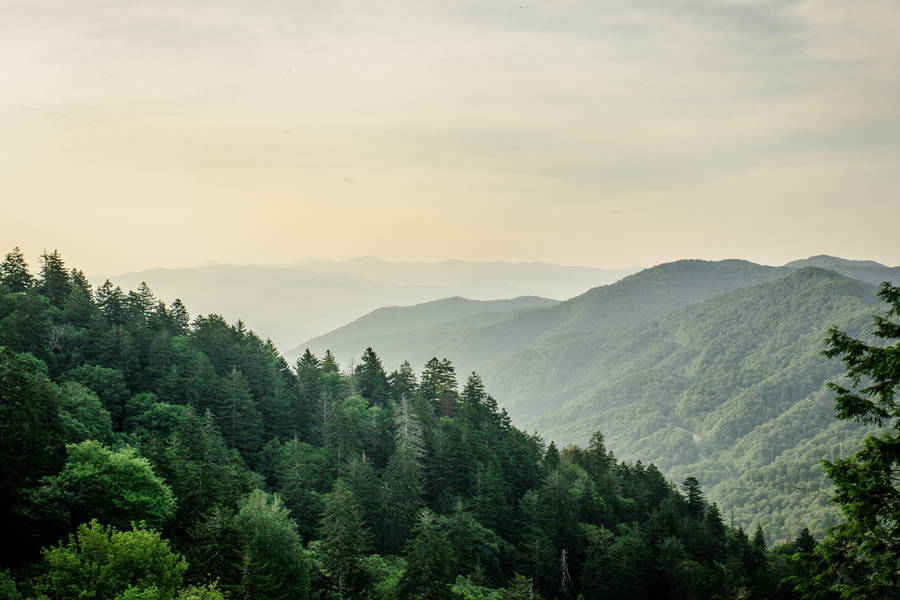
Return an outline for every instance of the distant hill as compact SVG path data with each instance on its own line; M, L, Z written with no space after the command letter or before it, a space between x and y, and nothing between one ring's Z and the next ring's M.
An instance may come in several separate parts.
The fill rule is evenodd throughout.
M571 333L542 340L485 367L484 377L518 423L560 443L583 442L597 428L605 433L609 447L622 458L652 462L677 482L689 474L697 475L713 498L734 509L737 522L746 525L759 521L776 536L796 535L790 524L803 522L820 530L831 523L835 512L827 508L822 495L804 490L826 488L817 461L859 441L863 428L833 419L833 396L823 390L824 383L841 375L841 364L820 356L826 329L835 323L857 335L864 334L878 305L875 286L810 266L781 279L738 290L680 309L652 322L591 333Z
M408 332L437 328L441 331L463 327L475 322L484 324L507 318L514 312L526 309L551 306L559 302L555 300L530 296L503 300L479 301L459 297L447 298L406 307L392 306L378 309L352 322L325 335L314 338L287 352L286 358L292 362L307 348L320 355L327 349L349 361L361 349L376 343L385 336L399 337Z
M784 276L790 269L760 265L741 260L709 261L683 260L654 267L629 276L613 284L597 287L566 301L545 307L519 311L504 318L456 323L454 328L445 327L384 335L371 341L386 365L392 368L405 358L420 368L432 355L449 357L463 373L475 369L482 371L486 365L541 339L568 333L595 331L651 320L681 307L728 291ZM343 363L356 358L366 346L346 348L341 346L330 348ZM506 397L516 393L515 386L507 386L499 380L491 383L498 386L498 397Z
M791 268L798 268L811 266L829 269L849 277L877 285L884 281L889 281L896 285L900 282L900 267L890 267L874 261L864 260L851 260L825 255L817 255L809 258L788 263L784 266Z
M614 271L538 263L483 263L459 261L436 263L394 263L367 258L333 263L312 260L290 265L233 265L211 264L192 268L170 269L159 268L109 277L113 282L127 288L134 288L145 280L160 298L169 301L179 296L193 314L219 313L231 320L240 319L264 337L269 337L285 352L299 342L327 332L381 307L395 305L410 305L456 296L479 300L488 300L535 296L550 298L565 298L600 284L614 281L636 269ZM103 277L93 277L95 283L103 282Z
M836 513L816 490L828 487L817 464L823 456L838 455L861 439L862 427L833 419L833 398L822 386L842 372L841 366L820 356L827 327L836 323L856 335L864 335L878 304L873 283L898 280L895 269L869 261L848 261L833 257L814 257L777 268L736 260L714 262L687 260L659 265L551 306L477 315L429 327L376 333L367 339L390 369L406 358L418 368L432 355L452 359L461 377L474 368L518 424L562 444L584 443L595 429L605 432L609 446L622 458L656 463L675 482L696 473L713 498L734 509L736 522L748 526L759 521L778 539L796 535L792 524L805 523L820 531L832 523ZM335 345L344 360L358 357L364 347L361 338ZM836 272L867 274L862 280Z
M794 268L801 268L810 266L834 270L838 268L855 267L887 267L884 264L869 260L855 260L827 255L817 255L804 259L796 260L785 264L784 266Z

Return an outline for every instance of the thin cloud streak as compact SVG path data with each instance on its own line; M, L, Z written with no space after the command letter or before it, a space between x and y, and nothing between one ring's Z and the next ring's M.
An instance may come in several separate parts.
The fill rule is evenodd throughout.
M12 199L0 237L27 246L55 245L96 262L102 271L194 263L201 259L272 262L312 255L334 258L370 254L396 259L433 260L454 256L470 259L545 260L619 267L685 256L735 256L780 263L837 243L833 250L900 264L888 223L897 221L900 79L900 17L891 2L631 2L488 3L386 2L148 2L0 0L0 86L9 91L0 105L0 196ZM858 222L836 242L824 233ZM162 245L158 228L166 228L180 243Z

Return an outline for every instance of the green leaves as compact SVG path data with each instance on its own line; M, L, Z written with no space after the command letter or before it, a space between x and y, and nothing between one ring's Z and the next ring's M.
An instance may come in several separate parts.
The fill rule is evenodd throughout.
M846 520L831 530L816 552L820 559L819 572L810 584L800 586L809 598L814 598L825 592L834 592L847 599L880 598L895 595L900 588L900 543L900 491L896 474L900 471L900 406L897 402L896 393L900 384L900 325L888 319L900 315L900 289L884 282L878 296L890 305L885 317L876 317L873 337L886 341L887 345L871 345L852 338L836 327L828 331L826 356L841 357L847 370L845 376L852 383L850 388L831 383L830 388L838 393L835 401L838 418L877 423L881 429L865 439L863 447L852 457L825 462L825 470L836 486L833 501L840 506Z

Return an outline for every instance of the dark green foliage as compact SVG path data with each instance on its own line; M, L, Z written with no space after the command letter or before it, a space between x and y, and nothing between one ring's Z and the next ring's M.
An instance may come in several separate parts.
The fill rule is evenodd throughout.
M362 583L360 559L369 549L371 536L364 524L359 505L351 490L342 480L338 479L332 492L326 497L321 522L320 537L322 561L326 574L331 578L340 598L359 589Z
M55 473L64 465L66 428L59 414L60 398L58 387L48 379L45 365L29 354L17 354L0 346L0 536L8 540L21 535L19 519L12 516L13 509L19 504L21 492L36 484L41 477ZM5 543L2 556L4 565L16 562L16 553L22 551Z
M421 397L432 402L435 412L439 416L452 416L456 411L458 399L457 384L455 369L448 359L440 360L436 357L432 357L426 364L422 373L419 391Z
M237 529L243 548L240 582L233 591L239 597L279 600L302 600L309 596L309 577L307 559L294 523L278 498L256 489L242 501L235 520Z
M72 283L63 261L58 251L55 250L51 253L44 252L41 256L41 267L39 276L38 289L40 293L48 298L55 307L61 308L72 290Z
M1 366L4 536L15 540L0 566L15 568L0 578L0 588L9 596L35 597L43 589L49 597L99 597L83 572L116 564L103 597L196 600L294 598L479 598L502 599L646 598L792 598L777 582L786 577L807 577L808 538L772 554L724 524L719 508L703 499L697 479L689 479L682 496L653 465L617 462L599 431L589 437L588 447L558 446L515 428L474 372L457 392L456 367L446 359L431 359L419 381L407 362L387 376L375 351L367 350L359 366L343 375L330 351L320 361L308 351L291 370L275 348L238 322L232 326L216 314L189 319L180 301L167 308L145 285L128 293L106 282L94 295L82 274L75 269L65 276L70 288L65 298L33 283L14 293L0 281L0 339L10 341ZM179 575L153 587L142 569L173 555ZM62 557L52 566L34 562L41 544ZM47 281L64 271L59 254L48 256ZM108 550L87 557L77 546L82 538ZM146 525L120 532L110 529L143 520ZM65 537L96 516L100 524L81 527L73 539ZM140 556L139 565L121 566L128 556ZM68 582L66 591L50 590L57 581ZM70 440L69 459L64 463L63 442ZM163 535L189 562L170 551Z
M844 520L832 529L815 551L819 560L817 573L810 585L802 586L809 596L817 598L829 591L847 599L887 598L900 593L900 508L897 474L900 469L900 405L896 396L900 383L900 292L900 288L884 282L877 295L889 306L885 315L875 315L872 336L880 343L872 344L853 338L837 327L830 328L825 354L830 357L841 357L846 368L845 379L839 383L830 383L829 388L836 392L835 411L839 419L874 423L877 432L865 438L861 449L850 457L824 462L826 472L835 485L834 502L841 508Z
M390 390L387 377L380 360L372 348L368 347L364 352L355 370L356 385L360 395L370 402L379 405L384 405L390 396Z
M29 271L28 267L23 254L19 247L15 247L12 251L7 254L0 266L0 281L7 291L15 293L23 292L29 289L33 282L33 278Z
M112 441L113 433L112 421L109 411L104 408L99 398L90 390L76 382L67 382L60 387L60 401L59 412L65 431L65 442L80 442L90 439L108 443Z
M437 600L452 598L450 584L453 580L453 564L455 557L448 535L440 526L434 513L427 509L421 509L405 553L408 567L401 581L401 597L410 599Z

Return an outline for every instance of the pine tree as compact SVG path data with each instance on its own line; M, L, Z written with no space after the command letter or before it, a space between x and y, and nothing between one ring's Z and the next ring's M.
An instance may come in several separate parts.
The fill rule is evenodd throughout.
M548 471L552 471L558 467L560 463L560 456L557 448L554 442L551 441L544 455L543 464Z
M137 290L129 291L126 298L126 308L129 314L130 318L138 319L139 321L144 322L150 317L156 304L156 300L151 289L146 282L141 282Z
M326 374L333 373L340 373L340 367L334 356L330 350L326 350L325 356L323 357L321 365L322 372Z
M125 296L122 290L119 286L113 286L111 282L107 279L97 290L96 297L96 302L102 313L108 321L114 324L121 324L124 318Z
M41 256L42 266L41 264L39 288L40 293L48 297L53 305L61 308L72 289L72 284L64 263L58 251L55 250L51 253L44 252Z
M181 335L185 335L188 332L190 324L190 316L184 304L180 299L176 298L173 302L170 308L171 317L175 328L175 332Z
M419 512L417 522L413 531L414 535L407 546L406 557L408 567L402 578L400 586L403 596L409 598L419 598L423 600L433 600L449 599L453 597L449 585L453 578L452 566L454 559L449 539L444 531L439 527L435 514L425 507Z
M384 475L384 541L388 549L396 551L400 548L416 518L416 513L423 504L424 484L424 459L425 451L420 426L406 398L402 398L396 414L397 433L395 449L387 465Z
M404 360L399 369L392 372L388 379L391 390L392 397L395 401L399 402L402 397L412 398L416 391L418 385L416 380L416 376L409 362Z
M688 512L692 517L697 518L701 517L704 513L705 502L701 490L699 482L695 477L692 476L685 479L682 485L687 501Z
M900 403L897 398L900 376L900 288L884 282L877 295L888 304L887 314L874 316L872 336L882 343L871 345L851 337L836 327L830 328L824 353L829 358L840 357L845 365L849 386L829 382L828 387L837 394L835 410L839 419L873 424L881 429L865 439L862 447L854 456L824 462L825 470L836 486L833 501L841 507L845 521L831 529L816 549L816 554L821 560L812 584L803 588L811 597L826 590L851 599L895 597L900 589L900 514L900 489L897 475L900 470Z
M360 570L359 560L370 546L370 536L364 525L357 500L346 484L339 478L335 484L332 492L326 496L319 537L322 546L323 564L327 573L334 581L340 598L344 598L346 593L353 587L354 577Z
M757 526L752 537L752 544L757 548L761 550L765 550L767 546L764 533L761 524L757 524Z
M80 291L87 295L89 299L93 299L92 287L84 274L80 269L73 268L70 273L70 278L72 285L74 291Z
M232 368L231 372L222 380L220 404L217 412L223 436L231 446L236 448L246 456L256 452L262 447L263 422L252 396L246 379L237 369Z
M451 416L455 414L458 401L457 383L455 369L450 361L446 358L441 360L434 357L427 362L423 371L419 390L421 397L432 402L437 416Z
M10 292L23 292L27 290L32 286L34 279L30 273L22 251L17 245L13 250L6 255L2 263L0 263L0 281Z
M373 404L381 406L385 405L389 397L389 387L386 374L380 359L371 347L367 347L361 358L361 362L355 367L356 382L358 393Z
M807 527L804 527L794 542L794 546L798 552L806 554L810 553L816 548L816 541L810 533Z

